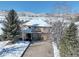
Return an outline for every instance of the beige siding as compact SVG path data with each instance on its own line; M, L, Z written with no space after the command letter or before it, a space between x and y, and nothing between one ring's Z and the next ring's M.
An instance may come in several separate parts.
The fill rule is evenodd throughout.
M49 33L48 35L49 29L50 28L47 28L43 27L45 28L41 27L43 28L40 27L38 28L36 28L32 31L37 32L41 32L39 33L32 33L32 37L34 40L41 39L39 40L43 39L41 40L47 40L49 37ZM22 33L22 38L24 39L28 38L26 36L27 33ZM44 33L44 34L43 35L43 33Z

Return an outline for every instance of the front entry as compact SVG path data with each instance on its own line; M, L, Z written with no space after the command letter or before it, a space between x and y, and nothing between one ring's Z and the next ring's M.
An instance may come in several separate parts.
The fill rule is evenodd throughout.
M26 34L26 39L27 41L31 41L31 34L29 33Z

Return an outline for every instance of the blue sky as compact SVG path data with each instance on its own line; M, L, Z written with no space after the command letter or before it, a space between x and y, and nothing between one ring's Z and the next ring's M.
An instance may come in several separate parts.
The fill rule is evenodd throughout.
M0 10L8 10L13 9L17 11L30 11L36 13L55 13L56 12L55 7L58 5L62 5L63 7L63 2L47 1L39 1L41 2L37 1L38 2L32 1L3 1L5 2L1 1L0 2ZM66 5L68 5L68 8L69 6L74 13L79 13L79 2L75 1L77 2L73 2L69 1L71 2L66 2Z

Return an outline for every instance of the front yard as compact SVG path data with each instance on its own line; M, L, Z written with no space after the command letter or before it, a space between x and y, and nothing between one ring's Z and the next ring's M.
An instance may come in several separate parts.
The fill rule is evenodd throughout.
M1 46L0 44L0 57L18 57L22 56L22 55L27 47L29 46L30 42L28 41L21 41L14 43L16 44L6 45L8 42L9 41L2 41L1 43L0 41Z

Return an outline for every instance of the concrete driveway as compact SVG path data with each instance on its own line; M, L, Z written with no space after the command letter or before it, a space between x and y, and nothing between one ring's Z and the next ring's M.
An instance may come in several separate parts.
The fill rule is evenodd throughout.
M47 41L38 42L31 44L29 48L27 50L23 56L24 57L53 57L53 53L52 44L50 40L45 40Z

